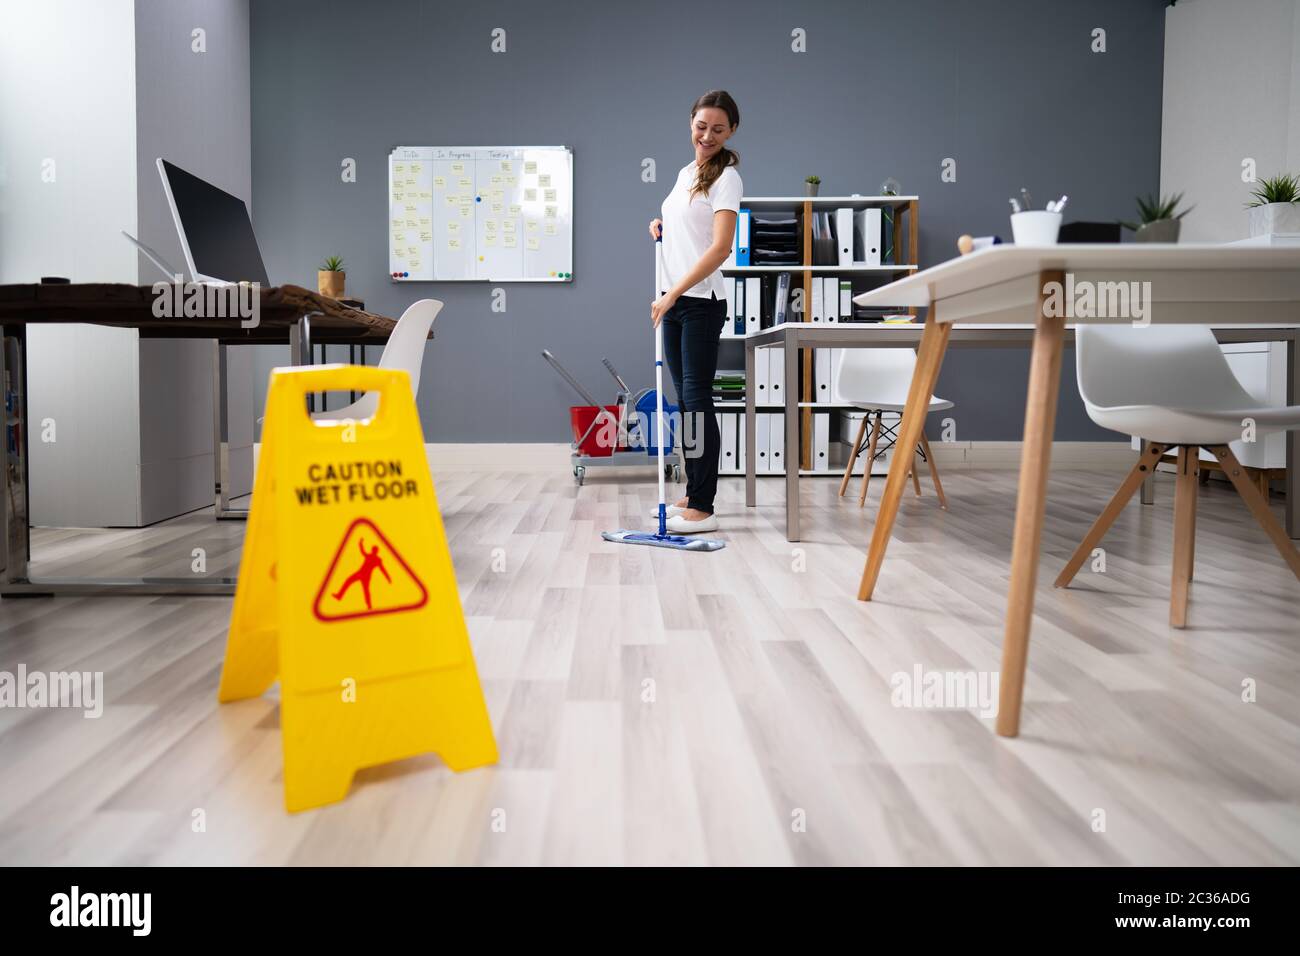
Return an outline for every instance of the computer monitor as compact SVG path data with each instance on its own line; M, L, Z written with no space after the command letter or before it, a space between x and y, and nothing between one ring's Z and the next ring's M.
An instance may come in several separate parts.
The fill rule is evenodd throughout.
M157 164L188 267L193 280L237 283L243 281L257 282L264 286L270 285L246 205L243 201L160 157Z

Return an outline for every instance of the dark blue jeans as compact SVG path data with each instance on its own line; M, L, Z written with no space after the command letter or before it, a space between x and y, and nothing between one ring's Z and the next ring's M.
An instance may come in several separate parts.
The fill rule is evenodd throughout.
M665 358L678 397L685 439L694 439L694 448L681 443L686 466L688 507L713 514L718 477L718 465L721 441L713 398L713 383L717 368L720 336L726 317L726 301L712 298L681 296L662 319Z

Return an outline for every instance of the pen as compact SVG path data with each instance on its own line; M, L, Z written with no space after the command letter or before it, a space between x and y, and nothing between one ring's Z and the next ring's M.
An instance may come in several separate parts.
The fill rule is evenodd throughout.
M1013 197L1009 199L1009 201L1012 207L1013 214L1021 212L1021 207L1019 202Z

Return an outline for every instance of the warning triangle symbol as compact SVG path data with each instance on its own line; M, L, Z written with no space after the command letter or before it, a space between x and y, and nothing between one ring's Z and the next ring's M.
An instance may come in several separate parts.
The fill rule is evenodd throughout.
M427 590L417 575L373 522L365 518L356 518L348 528L330 564L313 603L313 613L318 620L329 622L414 610L424 606L428 599Z

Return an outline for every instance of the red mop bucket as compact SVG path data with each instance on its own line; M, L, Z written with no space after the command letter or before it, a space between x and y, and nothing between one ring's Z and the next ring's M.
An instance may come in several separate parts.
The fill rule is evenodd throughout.
M570 416L574 442L578 442L577 453L583 455L593 457L607 457L613 455L618 439L618 406L603 406L609 414L602 416L597 420L600 410L597 406L570 406Z

